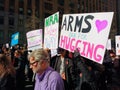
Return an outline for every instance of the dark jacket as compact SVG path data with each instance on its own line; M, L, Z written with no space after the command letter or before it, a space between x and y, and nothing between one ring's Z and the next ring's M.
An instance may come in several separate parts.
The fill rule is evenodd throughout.
M9 74L10 75L6 75L2 78L0 78L0 90L16 90L15 77L14 77Z
M16 84L17 90L24 90L25 86L25 62L23 57L18 57L20 58L15 58L15 62L17 63L14 64L16 71Z
M90 60L88 60L85 58L84 58L78 54L76 55L74 55L74 61L73 59L74 63L73 61L74 65L74 73L75 71L74 76L74 87L75 85L74 90L96 90L91 88L93 87L90 86L95 86L93 81L95 80L93 80L94 76L93 77L92 73L93 72L88 69L88 65L85 63L88 61ZM81 78L80 75L80 74L82 74Z
M73 65L72 60L68 58L65 58L64 64L65 66L64 65L65 69L65 73L66 81L68 86L68 90L72 90L72 87L73 83L72 85L72 80L73 74L72 76L73 72L73 68L72 70L73 66L72 68ZM60 56L57 56L55 61L55 65L54 68L56 71L60 73L60 70L61 60Z

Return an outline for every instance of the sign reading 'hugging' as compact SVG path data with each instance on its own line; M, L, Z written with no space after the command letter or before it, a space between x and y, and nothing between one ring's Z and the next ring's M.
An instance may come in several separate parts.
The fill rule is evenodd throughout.
M63 48L72 52L74 52L74 51L77 47L79 50L80 55L98 63L102 64L105 51L108 38L108 37L110 30L112 20L113 16L113 12L108 12L104 13L95 13L77 14L67 14L63 15L63 18L61 28L61 32L60 36L59 47ZM108 17L105 17L106 16Z

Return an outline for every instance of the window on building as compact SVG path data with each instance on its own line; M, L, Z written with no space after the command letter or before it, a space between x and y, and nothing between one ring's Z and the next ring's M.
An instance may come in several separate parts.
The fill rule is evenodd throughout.
M23 0L18 0L20 1L19 4L19 14L24 14L24 4Z
M32 15L32 9L30 7L27 11L27 15L30 16Z
M1 6L0 4L0 11L4 11L4 6Z
M58 0L58 4L62 6L64 5L64 0Z
M39 9L39 0L35 0L35 8L38 9Z
M35 16L38 17L39 17L39 11L37 10L35 10Z
M12 0L12 3L10 0L9 5L9 12L14 12L15 11L14 7L15 9L15 0Z
M82 12L84 12L84 8L85 9L83 4L82 6L81 4L81 8Z
M88 7L86 7L85 10L86 14L88 11Z
M70 13L74 13L74 10L72 9L71 8Z
M40 26L38 22L35 27L36 28L40 28L38 27Z
M14 12L14 8L15 7L11 6L10 5L9 12L13 12L12 13Z
M14 32L13 33L14 30L13 29L9 29L8 36L11 40L11 37Z
M80 4L77 4L77 8L80 9Z
M0 0L0 11L4 11L4 0Z
M0 30L0 41L3 42L4 33L3 30Z
M53 7L51 3L49 3L45 2L44 5L46 10L53 10Z
M20 27L22 25L24 24L24 20L22 19L18 19L18 23Z
M9 25L14 25L14 17L9 17Z
M4 24L4 16L0 16L0 24Z
M39 2L40 4L39 0L35 0L35 13L36 17L39 17Z
M46 0L49 1L53 1L51 0Z
M20 35L19 33L20 37L19 35L19 44L21 44L21 42L25 41L23 40L24 34L22 30L20 28L19 31Z
M74 8L75 6L73 2L70 2L69 4L70 8Z
M0 3L4 3L4 0L0 0Z
M23 2L25 0L19 0L19 2Z
M24 14L24 12L23 8L19 8L19 14Z
M27 0L27 7L30 8L31 8L32 4L32 0Z
M31 10L32 6L32 0L27 0L27 15L30 16L32 15L32 8Z

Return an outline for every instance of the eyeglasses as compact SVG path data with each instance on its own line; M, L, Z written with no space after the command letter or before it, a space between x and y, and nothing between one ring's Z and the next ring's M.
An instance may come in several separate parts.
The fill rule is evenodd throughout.
M32 64L32 66L37 62L39 61L35 61L31 63L29 63L30 67Z

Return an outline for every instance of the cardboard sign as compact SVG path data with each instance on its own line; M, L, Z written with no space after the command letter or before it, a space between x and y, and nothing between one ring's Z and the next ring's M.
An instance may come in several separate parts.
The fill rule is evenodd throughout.
M58 12L54 14L45 19L45 23L44 34L44 48L48 48L52 50L53 49L57 49L58 47L58 36L59 22L59 12Z
M111 40L112 39L108 39L106 48L107 50L111 50L112 49Z
M113 12L108 12L104 13L95 13L77 14L67 14L63 15L62 23L61 28L61 32L59 44L59 47L63 48L72 52L74 52L74 51L77 47L79 50L80 55L98 63L102 64L105 51L106 47L106 42L107 44L108 37L110 30L111 25L113 16ZM108 17L105 17L106 16Z
M18 32L14 34L12 34L11 39L11 46L17 45L19 40L19 32Z
M116 55L120 55L120 36L115 36L115 40L116 48Z
M9 48L9 43L6 43L5 47L6 45L6 48Z
M27 32L26 36L27 34L27 37L28 50L33 50L37 49L42 48L42 29L37 29L39 30L35 30Z

